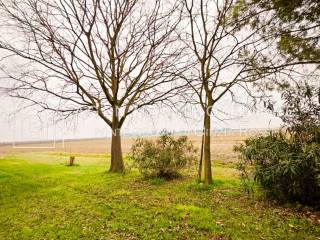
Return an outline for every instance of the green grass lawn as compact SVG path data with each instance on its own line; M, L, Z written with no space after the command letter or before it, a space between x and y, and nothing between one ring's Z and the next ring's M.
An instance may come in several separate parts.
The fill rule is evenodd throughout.
M187 175L181 179L168 182L164 182L160 180L143 180L137 171L133 170L124 175L106 173L109 157L101 155L76 155L77 166L69 167L65 166L68 155L64 154L42 153L11 155L0 159L0 239L145 239L320 239L320 226L311 224L302 214L286 208L269 204L254 195L248 195L242 192L236 170L232 164L225 164L215 162L213 171L215 183L212 188L206 190L195 183L193 176Z

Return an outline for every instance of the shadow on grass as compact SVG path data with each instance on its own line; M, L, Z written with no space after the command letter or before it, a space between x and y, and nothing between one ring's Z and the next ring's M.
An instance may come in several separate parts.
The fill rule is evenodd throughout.
M79 167L81 165L79 164L75 164L71 165L69 164L65 164L66 167Z
M209 191L215 188L218 188L222 186L230 184L228 183L230 182L225 180L219 179L217 179L213 181L213 183L208 185L198 181L195 181L188 186L189 189L199 191Z

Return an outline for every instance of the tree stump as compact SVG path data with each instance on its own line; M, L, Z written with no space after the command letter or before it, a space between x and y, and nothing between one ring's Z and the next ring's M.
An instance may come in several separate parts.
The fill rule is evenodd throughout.
M70 156L69 162L69 166L73 166L75 161L75 156Z

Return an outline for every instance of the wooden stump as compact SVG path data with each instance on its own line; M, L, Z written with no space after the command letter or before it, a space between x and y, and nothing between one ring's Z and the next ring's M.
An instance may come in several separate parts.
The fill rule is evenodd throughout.
M70 156L69 162L69 166L73 166L75 161L75 156Z

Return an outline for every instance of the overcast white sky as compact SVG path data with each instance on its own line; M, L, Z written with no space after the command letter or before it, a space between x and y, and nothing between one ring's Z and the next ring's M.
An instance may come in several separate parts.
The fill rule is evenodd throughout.
M56 123L54 117L44 113L40 120L34 110L28 109L15 114L15 112L21 104L16 100L1 96L0 100L1 105L0 114L0 142L29 141L80 138L93 138L110 136L110 131L108 126L98 117L94 115L88 116L79 116L69 120ZM202 117L201 112L193 108L189 108L184 110L188 115L189 119L185 119L179 115L165 109L151 110L152 113L140 112L133 115L125 123L122 130L122 134L141 134L155 132L159 132L165 129L171 131L188 131L192 132L201 129ZM231 119L223 121L214 118L212 124L213 129L218 129L229 128L236 129L275 128L280 126L281 121L270 114L264 112L262 108L255 113L249 111L241 108L230 103L225 102L221 103L223 110L228 112L231 116L224 116L219 113L219 117Z

